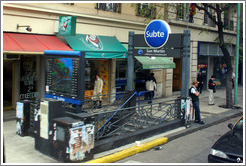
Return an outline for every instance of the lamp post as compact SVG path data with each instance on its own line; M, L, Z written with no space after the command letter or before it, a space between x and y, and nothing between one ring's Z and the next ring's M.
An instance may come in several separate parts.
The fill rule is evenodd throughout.
M238 71L239 55L239 45L240 29L240 3L238 3L237 6L237 33L236 48L236 57L235 72L235 82L234 97L234 105L237 105L237 100L238 84Z

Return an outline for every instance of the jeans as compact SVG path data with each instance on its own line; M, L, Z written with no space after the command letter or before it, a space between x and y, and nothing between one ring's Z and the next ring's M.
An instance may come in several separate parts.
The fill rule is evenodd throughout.
M195 102L193 102L193 107L195 111L195 121L201 121L200 112L200 110L199 101Z
M145 98L144 96L145 100L152 100L154 97L154 91L149 91L145 93Z

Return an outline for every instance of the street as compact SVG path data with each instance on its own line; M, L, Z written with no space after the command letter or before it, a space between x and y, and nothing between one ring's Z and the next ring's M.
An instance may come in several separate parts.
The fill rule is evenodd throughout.
M197 131L197 132L184 136L162 145L162 149L158 150L152 149L146 152L140 153L121 160L115 163L207 163L207 157L213 144L225 133L230 130L227 126L230 122L234 124L237 121L239 117L237 117L228 120L217 125L215 125L205 129Z

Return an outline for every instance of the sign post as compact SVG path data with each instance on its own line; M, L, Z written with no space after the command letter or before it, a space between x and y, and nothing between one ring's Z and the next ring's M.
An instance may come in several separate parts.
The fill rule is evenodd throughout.
M189 30L185 30L184 33L183 40L183 44L182 61L182 73L181 90L181 98L186 98L190 95L188 94L189 88L190 71L190 32Z
M128 64L127 68L128 66L127 71L127 85L126 89L129 91L133 91L134 89L134 64L133 49L133 48L134 32L132 31L130 31L129 34L128 50L128 63L126 64Z

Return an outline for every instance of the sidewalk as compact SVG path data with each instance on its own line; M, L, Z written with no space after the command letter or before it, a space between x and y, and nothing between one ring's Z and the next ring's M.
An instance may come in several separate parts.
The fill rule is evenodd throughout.
M160 137L167 137L169 142L177 138L196 131L224 121L233 117L239 116L243 114L243 90L243 86L239 86L238 91L238 103L242 108L242 109L227 109L219 107L221 105L225 105L225 98L226 94L225 89L226 88L218 89L215 95L215 100L216 104L212 106L208 106L208 91L203 92L200 97L200 104L201 114L202 118L206 125L200 125L192 122L190 128L186 129L183 127L151 137L147 139L141 141L142 143L153 140ZM5 147L6 162L9 163L57 163L57 161L49 157L44 155L38 151L34 147L34 138L28 136L24 137L21 137L15 134L16 128L15 114L15 110L7 112L9 111L4 112L3 117L4 121L3 124L3 132ZM134 142L133 144L129 144L125 146L98 154L94 154L94 158L102 157L119 151L136 145ZM175 93L171 98L177 98L178 94L179 93Z

